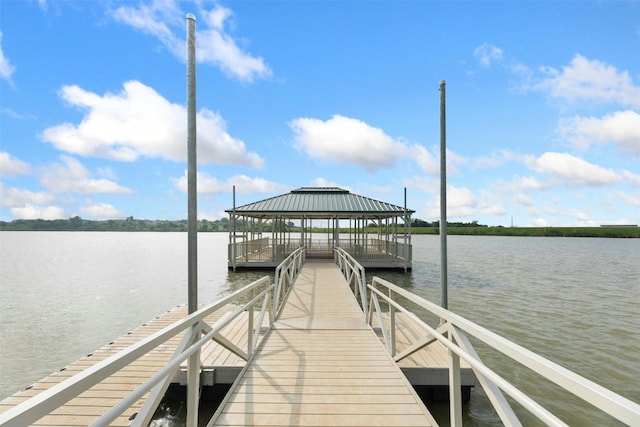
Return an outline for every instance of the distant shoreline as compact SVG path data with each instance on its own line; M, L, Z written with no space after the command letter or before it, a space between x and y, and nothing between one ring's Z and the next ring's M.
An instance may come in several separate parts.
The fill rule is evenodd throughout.
M130 217L123 220L110 220L100 221L86 220L77 217L64 220L15 220L10 222L0 221L0 231L67 231L114 232L187 232L187 220L143 220ZM476 225L456 226L457 223L446 226L448 235L495 236L548 237L591 237L614 238L640 238L640 227L633 225L605 225L598 227L511 227ZM198 224L198 232L228 232L229 223L227 219L219 220L200 220ZM429 226L412 226L411 235L439 235L439 228L437 224ZM376 228L370 227L368 233L371 237L378 233ZM311 232L326 233L327 229L315 228ZM299 233L299 228L292 227L288 230L292 233ZM399 226L397 232L400 237L404 232L403 227ZM271 233L270 229L266 227L262 232ZM341 232L348 233L344 228Z
M511 227L494 226L490 227L447 227L447 234L454 235L506 236L539 237L590 237L613 238L640 238L640 227L634 226L613 226L591 227ZM436 227L416 227L411 230L412 235L429 234L439 234L439 229Z

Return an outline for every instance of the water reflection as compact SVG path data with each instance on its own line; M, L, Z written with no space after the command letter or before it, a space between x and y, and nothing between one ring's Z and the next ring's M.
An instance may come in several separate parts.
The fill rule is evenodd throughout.
M273 283L275 276L273 269L269 270L253 270L235 271L237 272L230 271L227 273L226 280L226 288L220 290L220 294L224 295L232 293L266 276L269 277L269 283Z

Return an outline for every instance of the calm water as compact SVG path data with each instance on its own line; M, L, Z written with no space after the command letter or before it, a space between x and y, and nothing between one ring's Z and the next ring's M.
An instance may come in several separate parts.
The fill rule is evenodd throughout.
M449 308L566 367L635 401L640 402L640 243L638 239L596 239L451 236L449 240ZM187 233L93 233L1 232L0 240L0 399L12 394L146 322L164 311L186 302ZM199 300L204 303L213 301L265 273L229 273L226 266L226 233L199 234ZM593 419L593 413L551 386L541 382L529 371L489 353L485 360L492 366L499 365L505 376L572 425L613 424L606 418ZM414 267L412 273L375 273L435 302L439 302L439 236L414 236ZM500 425L481 390L477 386L467 407L465 425Z

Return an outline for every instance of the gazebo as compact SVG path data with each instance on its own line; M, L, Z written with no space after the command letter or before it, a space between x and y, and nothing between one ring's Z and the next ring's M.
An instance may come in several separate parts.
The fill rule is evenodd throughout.
M332 258L334 247L342 247L366 268L395 269L410 270L412 258L411 235L411 216L415 211L399 206L355 194L339 187L303 187L285 194L225 210L230 218L228 257L228 267L234 270L238 268L274 268L291 253L299 247L307 247L307 258Z

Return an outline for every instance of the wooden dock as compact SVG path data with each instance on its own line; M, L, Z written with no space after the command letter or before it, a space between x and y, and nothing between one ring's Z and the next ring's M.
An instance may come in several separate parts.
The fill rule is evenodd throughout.
M236 383L215 418L216 425L374 425L436 425L434 421L409 383L420 385L447 385L448 360L444 346L434 346L416 353L398 364L389 356L381 341L363 319L362 312L339 269L329 260L315 260L305 264L276 322L249 367L243 359L213 341L203 347L201 357L201 386ZM77 426L88 425L125 397L167 363L181 338L180 334L38 420L34 425ZM29 387L0 402L1 413L107 358L162 329L186 315L186 306L179 306ZM246 348L248 315L246 311L224 328L221 334L240 348ZM406 322L409 329L396 335L399 351L422 333L400 315L395 323ZM111 425L129 426L131 417L139 411L145 398L141 398ZM204 320L211 325L229 315L237 306L227 305ZM174 379L175 384L184 383L186 375L180 371ZM476 382L472 378L466 382L472 385Z
M86 391L77 396L33 424L37 426L86 426L91 424L113 406L122 400L168 362L181 339L178 335ZM180 306L164 314L78 360L10 397L0 401L0 413L38 394L55 386L70 377L100 362L162 329L185 316L187 311L185 306ZM209 347L203 354L203 362L207 362L207 371L213 372L215 367L221 367L223 377L235 374L229 382L233 380L244 365L244 361L227 350L218 345ZM145 399L140 399L116 420L112 425L125 427L131 424L130 418L140 410ZM227 306L205 319L211 325L236 307ZM241 341L243 336L237 333L238 323L242 323L241 319L228 325L224 332ZM246 343L246 326L243 338Z
M425 426L437 424L396 364L382 345L379 339L363 319L362 313L339 269L333 263L314 261L305 264L287 300L280 317L266 338L265 343L238 379L216 413L210 425L223 426L269 425L326 426L396 426Z

